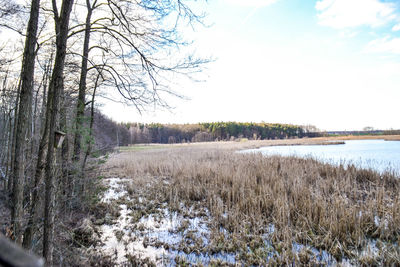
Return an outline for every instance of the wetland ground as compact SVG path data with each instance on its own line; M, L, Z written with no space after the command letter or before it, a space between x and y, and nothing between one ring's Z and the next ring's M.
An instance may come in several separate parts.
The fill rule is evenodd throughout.
M259 141L173 145L127 148L113 156L104 164L100 181L103 186L103 196L91 218L91 223L98 234L98 244L92 252L97 254L97 265L111 265L118 264L158 266L183 265L199 266L208 265L220 266L310 265L400 265L400 250L398 245L400 234L400 179L391 173L380 174L370 170L359 169L355 167L333 166L310 159L234 153L239 149L263 146L267 144L309 144L325 142L330 144L332 140L322 139Z

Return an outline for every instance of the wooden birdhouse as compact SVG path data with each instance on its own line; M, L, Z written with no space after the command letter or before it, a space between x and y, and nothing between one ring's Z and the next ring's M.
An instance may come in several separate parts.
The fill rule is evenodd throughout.
M65 133L61 131L56 130L55 133L55 137L54 148L56 148L56 149L61 147L66 134L67 133Z

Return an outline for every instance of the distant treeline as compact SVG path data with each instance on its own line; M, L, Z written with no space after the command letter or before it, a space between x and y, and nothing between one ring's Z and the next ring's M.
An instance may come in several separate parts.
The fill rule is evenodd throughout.
M131 140L130 135L129 128L127 128L127 125L120 123L114 121L103 114L99 111L97 109L94 113L93 138L92 140L93 144L93 152L97 151L101 153L111 150L117 146L125 146L129 145ZM87 125L82 132L83 138L89 138L87 131L89 130Z
M113 121L105 116L100 112L96 111L94 115L94 150L109 150L116 146L125 146L130 144L147 143L171 143L194 142L207 142L212 141L235 140L245 138L254 140L298 138L309 137L359 135L400 135L400 130L381 130L359 131L335 131L321 132L315 126L309 125L303 126L287 124L271 123L252 123L230 122L196 123L198 124L165 124L153 123L149 124L137 123L118 123Z
M374 130L364 131L366 130L360 131L328 131L323 133L324 135L329 136L341 136L352 135L356 136L367 135L373 135L377 136L382 135L400 135L400 130L396 130L392 129L390 130Z
M396 130L392 129L391 130L387 130L383 131L383 134L386 135L400 135L400 130Z
M324 133L328 136L343 136L352 135L356 136L369 135L381 135L385 134L384 131L380 130L374 130L366 131L362 130L364 131L328 131Z
M272 123L251 123L229 122L214 122L210 123L186 124L164 124L154 123L150 124L134 123L127 123L125 128L129 129L131 139L129 143L133 144L140 143L171 143L194 142L202 142L228 140L235 140L239 138L255 139L282 139L291 138L314 137L321 135L314 126L302 126L286 124Z

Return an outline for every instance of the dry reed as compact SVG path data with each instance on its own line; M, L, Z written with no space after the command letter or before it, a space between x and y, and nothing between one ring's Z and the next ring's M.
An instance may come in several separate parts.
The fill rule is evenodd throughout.
M328 252L339 263L345 260L355 264L400 264L400 253L398 244L400 233L400 180L390 173L380 174L373 171L359 169L353 166L346 167L324 164L312 159L302 159L290 157L266 157L259 154L241 154L230 151L201 146L190 146L173 149L164 149L140 151L118 154L108 161L107 166L122 176L133 178L135 188L131 189L139 191L147 185L146 194L155 196L173 208L179 209L182 205L189 207L207 207L212 219L213 229L226 229L230 239L220 250L237 252L241 251L247 254L238 257L238 261L246 264L275 264L308 263L313 262L312 255L305 249L294 251L294 245L299 244L322 251ZM267 257L265 253L257 254L257 249L265 245L265 237L273 248L273 257ZM366 253L372 241L377 253ZM213 236L217 240L218 232Z

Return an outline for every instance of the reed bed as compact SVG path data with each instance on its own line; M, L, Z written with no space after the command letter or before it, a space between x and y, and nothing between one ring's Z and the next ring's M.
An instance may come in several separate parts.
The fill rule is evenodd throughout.
M324 263L350 263L358 265L400 265L400 252L398 243L400 235L400 180L391 173L380 174L370 170L359 169L354 166L334 166L311 159L302 159L291 157L266 157L259 154L242 154L226 150L200 146L190 146L171 149L160 149L121 153L111 158L105 166L121 177L131 177L133 182L131 190L156 198L165 203L172 209L182 207L204 207L209 211L210 221L210 229L217 229L211 241L221 251L228 251L238 254L237 262L248 265L321 263L311 251L326 252L332 259ZM270 247L268 251L262 249L266 244ZM227 233L221 236L221 229Z
M117 148L119 152L135 152L143 150L163 149L186 148L192 148L232 150L233 151L238 150L251 149L269 146L300 145L328 145L343 144L347 140L370 140L379 139L389 141L396 141L400 140L400 135L367 135L359 136L350 135L348 136L336 136L326 137L304 138L283 139L269 140L249 140L244 138L233 141L200 142L192 143L162 144L140 144Z

